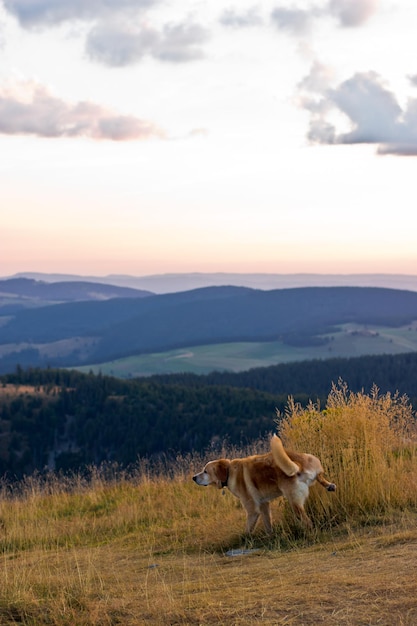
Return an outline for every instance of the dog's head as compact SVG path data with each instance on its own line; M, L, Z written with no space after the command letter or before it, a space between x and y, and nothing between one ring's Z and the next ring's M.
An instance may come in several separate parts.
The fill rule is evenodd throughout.
M214 485L220 489L227 485L230 461L226 459L217 460L208 462L204 468L203 471L193 476L193 480L199 485L205 486Z

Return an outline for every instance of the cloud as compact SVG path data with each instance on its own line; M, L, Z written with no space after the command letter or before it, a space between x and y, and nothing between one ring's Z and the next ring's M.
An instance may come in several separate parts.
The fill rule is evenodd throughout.
M10 135L21 134L49 138L76 137L87 137L97 140L111 140L115 141L140 140L165 137L164 132L153 124L135 117L117 114L91 102L81 102L74 104L69 104L51 95L45 87L32 83L24 83L9 89L5 88L0 91L0 133Z
M258 7L254 6L244 12L239 12L231 8L224 11L219 20L222 25L228 27L243 28L248 27L257 26L262 24L262 19L260 15Z
M67 21L80 20L95 20L128 11L133 12L154 5L157 0L34 0L2 0L6 10L15 16L23 27L27 28L57 25Z
M275 26L291 34L298 35L304 35L311 31L313 23L314 11L303 10L294 8L276 7L271 14L271 19Z
M345 27L353 27L360 26L364 23L377 11L379 0L330 0L328 7L329 13L338 19L341 25Z
M276 6L271 13L271 21L277 28L289 34L301 37L310 33L313 29L316 20L331 17L337 19L341 27L357 27L361 26L377 11L379 0L330 0L323 6L314 5L307 9L302 9L291 7L281 6Z
M308 137L311 142L326 144L376 144L378 154L417 155L417 99L410 99L404 109L401 108L395 95L376 72L357 73L334 88L329 86L330 78L319 64L315 64L310 74L299 85L301 92L299 103L310 112L310 125ZM340 113L350 128L340 131L340 118L337 123L334 119L335 112L340 117Z
M182 23L180 24L171 24L165 25L158 43L152 50L152 55L160 60L174 62L182 62L191 61L202 58L204 55L199 45L209 40L209 32L198 24L192 23Z
M189 22L176 24L166 24L160 32L148 26L137 27L122 21L102 22L92 29L87 38L86 49L88 56L92 59L106 65L116 67L131 65L139 61L146 55L164 61L177 63L191 61L202 58L204 55L200 45L209 39L208 31L197 24Z
M87 54L92 60L97 61L105 65L116 67L126 66L138 62L156 43L159 37L157 32L149 28L136 29L128 24L102 22L91 30L87 38L86 45L86 50Z
M329 88L333 81L334 77L334 73L331 67L325 65L317 61L315 61L312 66L309 74L299 83L298 88L302 91L313 93L320 93Z
M91 22L91 29L87 35L86 50L89 58L110 66L126 66L137 62L145 55L149 55L160 60L180 63L202 58L204 56L201 45L209 39L209 31L197 24L190 21L166 24L160 31L138 23L138 15L141 10L148 9L158 4L160 0L3 0L6 10L17 18L23 28L38 28L56 26L65 22L78 20Z

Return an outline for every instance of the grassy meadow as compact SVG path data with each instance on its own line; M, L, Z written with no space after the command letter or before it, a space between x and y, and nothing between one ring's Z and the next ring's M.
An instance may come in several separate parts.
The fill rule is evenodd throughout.
M82 474L70 476L31 476L14 485L4 480L0 488L0 624L103 625L252 625L413 625L417 623L417 443L414 415L405 397L380 395L375 388L369 395L351 393L342 382L333 388L325 407L301 407L289 401L286 415L280 416L279 431L286 446L320 455L327 477L338 485L336 493L328 493L319 486L313 486L307 508L315 527L307 531L298 525L284 500L273 502L274 534L268 538L259 527L252 538L243 534L245 515L239 503L229 492L195 486L190 477L210 458L240 456L267 449L269 441L258 441L248 450L230 449L175 459L156 466L141 460L130 473L113 466L91 468Z
M187 347L160 353L136 355L104 363L78 367L78 371L100 373L124 378L159 374L188 372L198 374L208 374L214 370L235 372L247 370L252 368L313 359L326 359L336 357L352 357L383 354L398 354L417 351L417 321L399 328L368 326L353 324L345 324L329 335L324 335L328 342L318 346L290 346L281 341L265 342L243 342Z

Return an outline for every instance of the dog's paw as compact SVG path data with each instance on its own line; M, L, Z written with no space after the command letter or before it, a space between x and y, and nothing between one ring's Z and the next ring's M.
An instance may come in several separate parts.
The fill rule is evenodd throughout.
M336 491L336 485L333 483L331 483L327 488L328 491Z

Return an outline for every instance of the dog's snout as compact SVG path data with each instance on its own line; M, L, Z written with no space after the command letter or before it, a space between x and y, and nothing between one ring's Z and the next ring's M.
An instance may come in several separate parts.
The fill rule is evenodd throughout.
M195 475L192 477L193 481L197 482L197 475Z

